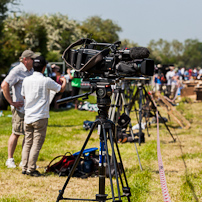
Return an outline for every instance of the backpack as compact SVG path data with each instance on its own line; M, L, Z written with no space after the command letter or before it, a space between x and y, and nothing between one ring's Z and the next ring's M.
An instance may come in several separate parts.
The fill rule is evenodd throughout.
M46 168L45 171L46 173L51 172L53 172L59 175L60 176L67 176L69 173L75 161L75 157L69 152L68 152L64 155L60 155L58 156L53 159ZM62 157L59 161L53 164L51 163L55 160L61 157ZM68 155L66 155L68 153L70 154Z
M73 177L76 177L85 178L92 175L93 174L97 175L98 173L99 159L99 155L95 154L95 151L99 148L88 148L90 149L85 149L73 174ZM77 157L80 152L75 152L77 153L72 154L69 152L68 152L64 154L66 155L60 155L54 158L45 169L45 173L49 173L52 172L59 175L60 176L68 176L75 161ZM53 160L54 161L59 158L61 158L59 161L53 164ZM65 154L69 153L69 155L67 155Z
M96 150L99 148L88 148L90 149L85 149L81 158L73 174L73 177L86 178L93 175L94 176L98 176L99 174L99 154L96 154ZM60 155L54 158L45 169L45 173L49 173L52 172L59 175L60 176L68 176L73 165L77 157L80 152L75 152L77 153L72 154L68 152L64 154L66 155ZM115 175L115 170L113 165L109 165L111 166L111 174L113 178ZM108 166L106 163L106 177L109 177L108 170ZM61 158L62 159L52 165L52 162L59 158ZM119 169L120 167L120 163L118 163ZM109 156L110 160L111 163L111 156ZM120 169L121 174L122 173L122 169ZM69 153L69 155L65 154Z

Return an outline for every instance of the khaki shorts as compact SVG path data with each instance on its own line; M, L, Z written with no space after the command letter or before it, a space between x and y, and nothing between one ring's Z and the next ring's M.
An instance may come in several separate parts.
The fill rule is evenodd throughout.
M14 133L16 135L24 135L24 114L20 112L15 109L12 109L12 133Z

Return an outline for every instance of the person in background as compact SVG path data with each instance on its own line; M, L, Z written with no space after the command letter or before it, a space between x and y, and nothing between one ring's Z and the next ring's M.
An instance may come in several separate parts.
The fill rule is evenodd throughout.
M70 69L68 69L67 74L68 72L69 77L72 81L71 80L72 92L71 96L75 96L79 94L81 83L81 78L76 78L75 75L75 70L72 70L72 73ZM78 101L76 98L75 103L75 109L78 109Z
M189 76L189 80L192 79L192 69L190 67L188 70Z
M46 66L46 61L43 56L39 56L34 59L33 64L34 71L33 75L25 78L22 85L21 93L25 100L25 115L24 119L25 125L25 141L22 153L22 174L26 174L32 176L38 177L42 175L36 168L36 164L38 157L40 151L45 140L47 127L48 123L49 113L49 105L50 91L52 90L56 92L61 92L65 90L66 84L66 80L63 76L61 79L61 85L57 83L49 77L45 77L43 74L45 70Z
M9 103L11 105L12 117L12 133L9 139L8 144L8 158L6 162L6 166L9 168L14 168L16 167L13 156L17 145L18 140L20 135L24 135L24 100L21 94L22 83L25 77L32 75L33 71L33 59L37 56L33 51L29 50L25 50L20 57L20 64L16 66L10 71L8 75L4 80L1 85L2 90L3 88L3 93L6 99ZM10 88L12 88L12 97L10 93L10 92ZM22 145L23 147L23 142Z
M184 75L184 79L185 81L189 80L189 74L188 69L185 69Z
M70 70L68 67L66 71L67 74L64 75L65 78L67 83L66 86L65 92L63 94L64 97L68 97L71 96L72 92L72 89L70 75L68 74L68 70L69 72ZM66 106L66 108L71 108L72 107L72 103L67 103Z
M51 78L56 81L56 72L60 70L60 67L54 64L51 65L52 73Z
M167 85L167 91L166 96L169 97L170 97L171 93L171 86L174 85L175 85L175 76L174 78L175 74L175 69L174 71L175 67L174 66L170 66L170 70L166 73Z
M161 86L161 82L160 77L158 71L154 73L156 74L153 75L153 83L154 91L159 91L160 93Z
M180 74L179 77L180 75L180 80L184 80L185 68L186 67L182 67L180 70Z
M201 80L202 76L202 68L199 69L199 70L197 79Z
M176 93L177 93L178 87L180 87L180 78L179 80L180 77L177 69L174 70L175 74L173 77L173 80L171 86L171 92L172 98L174 98Z
M195 67L192 72L192 77L195 81L196 80L198 75L198 71L196 67Z
M60 85L62 85L64 76L62 75L60 71L60 67L58 66L57 65L55 69L56 77L56 82ZM57 93L56 94L54 100L54 109L57 109L55 110L59 109L59 105L57 104L57 100L61 99L64 91L65 89L64 90Z

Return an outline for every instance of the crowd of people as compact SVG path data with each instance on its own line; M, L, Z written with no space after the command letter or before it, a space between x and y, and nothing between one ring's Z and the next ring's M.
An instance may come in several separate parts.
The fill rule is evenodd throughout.
M169 70L165 72L165 71L162 70L162 66L161 65L157 65L155 73L153 77L153 79L152 83L154 91L158 91L161 93L163 92L165 96L166 96L169 98L174 98L179 87L182 87L183 83L183 81L195 80L199 80L202 79L202 69L200 68L201 69L193 68L195 69L189 68L188 69L184 67L178 69L173 66L169 66Z

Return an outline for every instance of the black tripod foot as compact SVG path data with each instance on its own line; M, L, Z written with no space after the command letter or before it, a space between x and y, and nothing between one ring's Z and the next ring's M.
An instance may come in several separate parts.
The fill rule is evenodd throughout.
M131 196L130 188L128 187L123 187L123 192L125 196Z
M108 195L106 194L96 194L96 200L99 201L106 201Z

